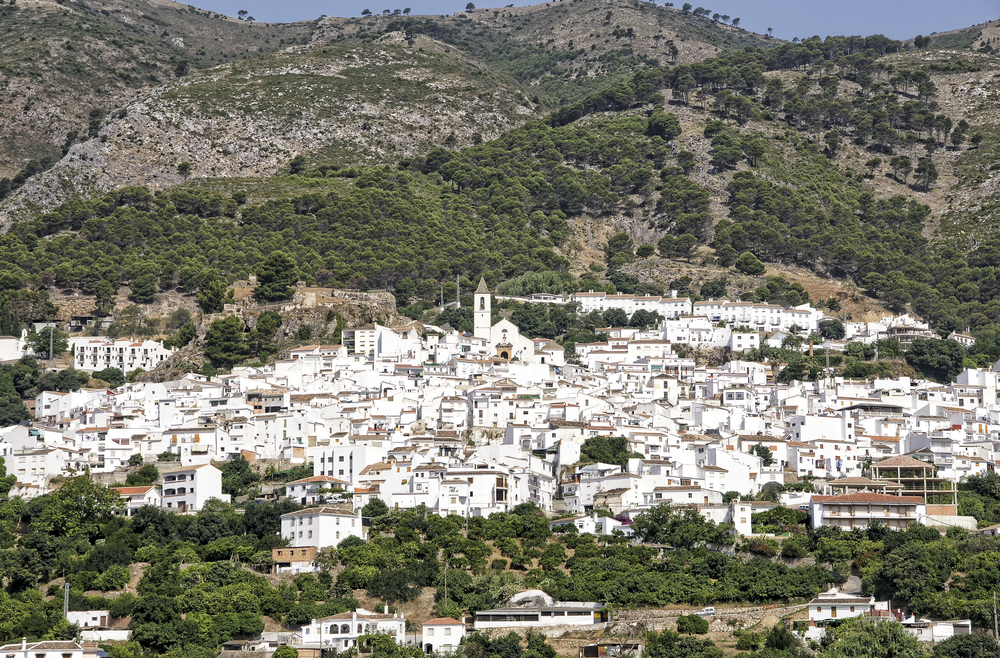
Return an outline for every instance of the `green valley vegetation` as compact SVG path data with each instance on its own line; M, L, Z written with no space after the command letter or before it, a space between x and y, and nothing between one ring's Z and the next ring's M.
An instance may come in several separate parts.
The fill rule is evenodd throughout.
M801 556L815 556L816 566L790 567L755 555L752 541L738 545L735 557L710 549L708 545L733 543L727 530L695 514L660 505L637 517L633 526L640 540L673 547L667 551L617 535L599 537L579 533L572 523L553 535L543 514L529 503L485 518L442 517L426 509L368 511L374 516L368 541L351 537L320 557L321 570L274 585L260 573L271 566L271 549L286 544L279 534L279 515L300 509L293 501L247 504L244 509L212 500L197 515L179 516L148 506L129 518L116 514L123 503L114 493L82 476L67 479L57 491L25 502L18 498L0 501L0 543L4 549L7 589L0 595L9 614L0 628L0 640L71 638L75 631L60 614L61 596L47 602L38 592L61 593L57 578L70 584L70 610L109 609L114 617L130 617L135 653L167 654L214 651L223 641L263 630L264 618L291 625L356 608L361 593L397 606L432 591L437 615L457 616L503 605L514 592L537 587L558 600L600 601L614 608L803 600L839 581L852 563L861 572L864 591L904 604L918 614L953 617L969 612L977 626L989 623L995 575L991 566L1000 540L954 530L946 537L919 524L902 533L876 525L846 533L834 528L803 531L798 513L783 514L778 507L755 521L780 523ZM650 651L697 650L683 655L716 655L712 641L695 638L705 630L700 623L686 621L680 635L668 630L648 636ZM782 629L746 637L744 649L767 647L790 657L798 655ZM235 462L225 473L225 486L236 494L257 481L242 464ZM828 652L857 640L847 625L833 634ZM129 485L156 480L157 467L149 463L130 476ZM465 648L512 639L472 635ZM528 636L527 648L552 655L539 638ZM0 473L0 480L9 490L14 478ZM137 575L136 592L124 588ZM87 594L95 589L110 595Z

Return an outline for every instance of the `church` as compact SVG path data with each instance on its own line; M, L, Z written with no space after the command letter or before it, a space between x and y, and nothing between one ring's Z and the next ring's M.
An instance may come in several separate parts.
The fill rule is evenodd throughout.
M528 361L533 360L536 349L535 341L522 336L517 326L505 319L491 326L491 294L487 288L485 280L481 278L479 285L474 294L474 336L487 341L487 347L496 357L509 360Z

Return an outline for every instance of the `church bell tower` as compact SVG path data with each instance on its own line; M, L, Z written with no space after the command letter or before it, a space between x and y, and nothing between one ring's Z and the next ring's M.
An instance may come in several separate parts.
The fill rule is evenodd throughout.
M485 281L482 277L474 294L474 336L478 338L489 339L491 327L491 295L486 285Z

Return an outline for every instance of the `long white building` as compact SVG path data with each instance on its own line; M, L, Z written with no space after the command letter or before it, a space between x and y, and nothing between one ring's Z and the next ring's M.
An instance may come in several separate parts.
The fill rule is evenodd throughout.
M162 343L150 340L136 341L129 339L112 340L86 337L74 337L69 339L73 354L74 369L88 371L95 371L110 368L119 368L125 375L138 368L149 371L153 369L176 351L175 348L165 348Z

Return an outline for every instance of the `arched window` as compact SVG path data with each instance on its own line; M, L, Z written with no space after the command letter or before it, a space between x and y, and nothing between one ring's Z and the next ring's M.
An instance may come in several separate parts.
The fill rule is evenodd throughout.
M350 632L350 628L349 624L343 624L341 627L341 634L347 634Z
M479 306L480 310L485 310L485 297L480 297L480 304Z
M363 625L360 623L358 623L357 630L358 634L362 634L363 632Z

